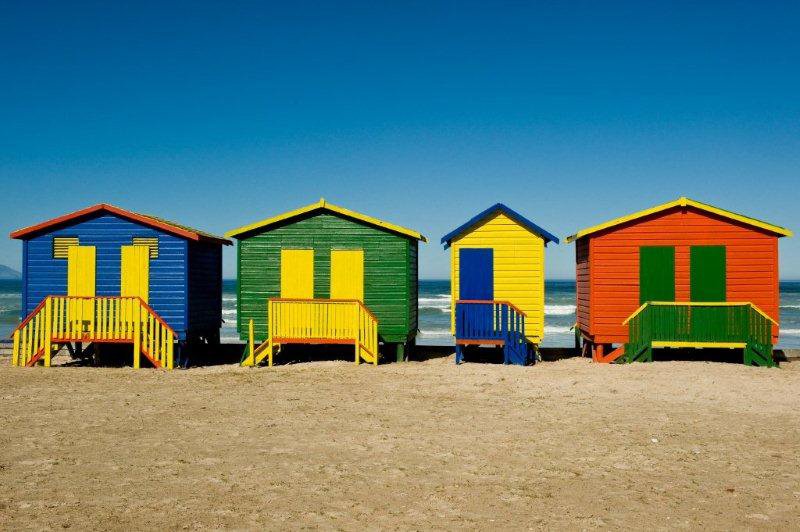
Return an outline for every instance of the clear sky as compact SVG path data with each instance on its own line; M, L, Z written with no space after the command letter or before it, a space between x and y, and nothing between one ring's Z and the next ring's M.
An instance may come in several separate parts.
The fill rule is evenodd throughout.
M420 268L423 278L447 278L449 257L438 243L439 237L495 202L503 202L562 238L581 228L684 195L800 231L800 3L740 2L697 3L649 2L296 2L4 2L0 8L0 176L4 196L0 231L11 230L104 201L218 233L325 198L334 203L422 231L431 241L421 249ZM574 246L548 247L547 271L550 278L574 278ZM800 279L800 237L781 240L781 277ZM20 242L0 237L0 262L20 269ZM234 276L235 251L226 248L225 277Z

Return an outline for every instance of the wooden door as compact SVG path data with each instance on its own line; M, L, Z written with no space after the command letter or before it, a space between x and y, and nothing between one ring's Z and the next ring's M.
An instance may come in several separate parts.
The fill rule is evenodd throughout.
M675 248L670 246L642 246L640 250L639 263L639 298L640 304L650 301L675 301Z
M331 262L330 297L333 299L355 299L364 302L364 254L363 250L332 250L331 255Z
M489 248L478 249L468 248L461 248L459 252L459 299L466 300L493 300L493 249Z
M96 284L96 248L92 246L69 246L67 253L67 296L94 297ZM79 301L72 301L68 302L67 319L72 322L72 329L85 331L90 330L94 321L94 302L90 299Z
M726 246L691 246L690 251L690 295L691 301L706 302L726 302Z
M726 302L726 248L722 246L690 246L690 300L696 302ZM692 306L691 311L691 329L694 337L704 341L723 331L730 333L738 332L731 329L733 322L729 322L727 309L719 306Z
M314 256L313 250L307 249L281 249L281 298L300 299L314 299L314 270L313 266Z
M145 303L149 303L149 248L146 246L140 246L130 245L121 247L121 273L120 296L140 297Z

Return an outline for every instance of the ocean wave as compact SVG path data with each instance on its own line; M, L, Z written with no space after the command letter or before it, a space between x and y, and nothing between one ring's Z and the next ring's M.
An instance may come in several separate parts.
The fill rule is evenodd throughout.
M780 336L800 336L800 329L780 329Z
M225 316L236 316L237 312L236 309L227 309L223 308L222 311L222 315Z
M565 326L545 325L544 329L545 333L552 333L559 334L572 333L571 326Z
M783 309L800 309L800 304L795 304L797 305L781 305L780 308Z
M429 337L433 336L437 337L452 336L450 329L435 329L431 330L420 330L420 335Z
M450 308L451 300L449 296L444 297L433 297L435 298L428 297L418 298L418 305L420 309L438 309L444 312L450 312Z
M554 316L569 315L574 314L576 310L576 305L572 305L568 304L564 305L548 305L546 304L544 308L545 314Z

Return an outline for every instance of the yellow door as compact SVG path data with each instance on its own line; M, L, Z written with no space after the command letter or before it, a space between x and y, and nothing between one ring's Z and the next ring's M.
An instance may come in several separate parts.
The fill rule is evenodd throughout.
M146 246L137 246L132 245L121 247L121 275L120 296L135 296L140 298L146 303L148 302L149 290L149 248Z
M67 295L72 296L95 296L95 266L96 250L94 246L70 246L68 249L68 280Z
M281 252L281 298L304 299L313 299L314 295L313 266L314 255L312 250L283 249Z
M332 250L331 255L331 280L330 297L333 299L355 299L363 302L364 296L364 254L363 250Z
M68 279L67 296L95 297L95 276L96 250L94 246L69 246L67 259L67 275ZM94 303L91 299L79 302L69 302L68 307L68 319L72 324L73 329L84 331L92 330L94 321Z

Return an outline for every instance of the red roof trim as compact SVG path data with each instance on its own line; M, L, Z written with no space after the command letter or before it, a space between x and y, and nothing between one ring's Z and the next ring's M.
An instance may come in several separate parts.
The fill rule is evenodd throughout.
M10 238L19 239L32 234L40 232L48 228L100 211L106 211L137 222L195 241L209 241L227 245L231 245L230 240L210 237L191 231L139 214L108 204L97 204L35 225L20 229L10 233Z

